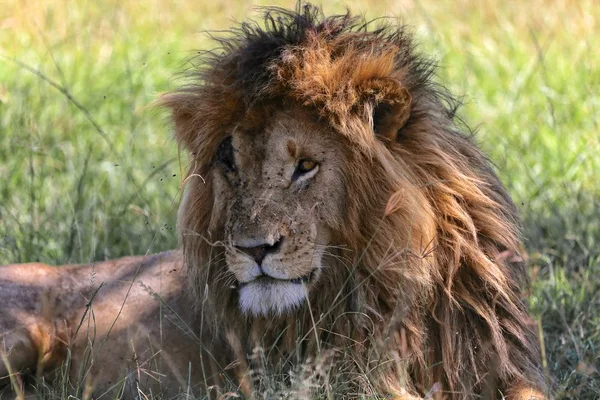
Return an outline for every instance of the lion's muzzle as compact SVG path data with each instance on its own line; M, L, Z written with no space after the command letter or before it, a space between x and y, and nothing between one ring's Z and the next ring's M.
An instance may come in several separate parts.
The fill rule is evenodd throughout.
M277 235L265 235L263 239L237 237L231 243L226 254L226 258L228 267L238 281L240 307L244 313L253 315L284 314L298 307L306 300L310 284L317 278L321 265L321 252L298 237Z

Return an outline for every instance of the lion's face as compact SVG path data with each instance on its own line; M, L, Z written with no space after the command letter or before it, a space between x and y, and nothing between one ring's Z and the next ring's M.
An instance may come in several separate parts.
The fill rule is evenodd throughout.
M213 170L215 213L223 216L227 267L238 281L240 307L244 313L255 315L280 314L288 312L302 303L321 275L323 256L330 242L332 229L342 218L341 212L344 192L341 182L344 155L335 143L336 138L322 125L308 122L304 112L282 112L272 118L266 127L245 127L240 125L219 145Z

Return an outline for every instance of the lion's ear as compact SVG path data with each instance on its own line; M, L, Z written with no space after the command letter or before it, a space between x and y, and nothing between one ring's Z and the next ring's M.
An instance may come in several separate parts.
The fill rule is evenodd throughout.
M175 137L178 143L182 144L188 149L193 151L196 145L195 141L197 128L198 119L195 112L194 100L193 96L187 93L167 93L160 96L156 102L156 106L168 109L171 113L171 118L175 128Z
M372 93L369 100L370 104L366 109L373 113L370 116L372 119L374 133L380 138L390 141L395 141L399 131L406 123L410 117L411 107L411 96L408 90L395 79L376 79L369 82L369 87L368 91Z

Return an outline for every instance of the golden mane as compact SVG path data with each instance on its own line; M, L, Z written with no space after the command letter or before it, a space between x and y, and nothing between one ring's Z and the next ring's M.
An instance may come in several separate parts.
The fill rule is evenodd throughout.
M521 247L519 221L515 207L487 160L468 135L461 132L455 116L457 102L439 85L432 81L436 64L416 53L412 37L403 26L383 25L369 31L371 24L349 14L325 17L317 6L303 5L294 11L269 7L261 24L246 22L219 41L221 48L202 55L203 68L192 73L192 83L163 97L162 104L172 110L177 139L192 155L187 191L180 208L179 225L185 261L190 273L191 296L215 332L224 329L232 348L248 353L256 343L256 332L263 332L268 347L303 346L305 354L325 346L349 351L353 362L370 371L378 362L377 387L425 394L437 382L449 398L473 398L475 394L488 393L494 397L499 389L511 395L511 387L526 385L544 390L544 382L534 326L521 299L520 287L527 277L518 257ZM222 216L216 211L210 175L218 145L241 119L268 120L276 109L298 106L315 111L322 122L353 143L345 150L352 154L351 177L345 180L349 196L345 205L345 224L335 235L345 247L345 259L328 278L330 288L292 317L252 318L241 316L234 292L225 288L232 283L223 276L224 260L216 243L224 240ZM288 340L280 337L280 331L297 332ZM410 377L403 382L400 377L404 368Z

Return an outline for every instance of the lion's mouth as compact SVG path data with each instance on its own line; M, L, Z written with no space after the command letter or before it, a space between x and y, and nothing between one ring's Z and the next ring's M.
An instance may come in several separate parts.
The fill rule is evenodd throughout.
M304 284L309 283L312 279L314 275L314 269L306 275L300 277L289 279L282 279L276 278L264 273L249 281L239 283L239 286L242 287L250 283L270 284L275 283L284 283L286 282L294 284Z

